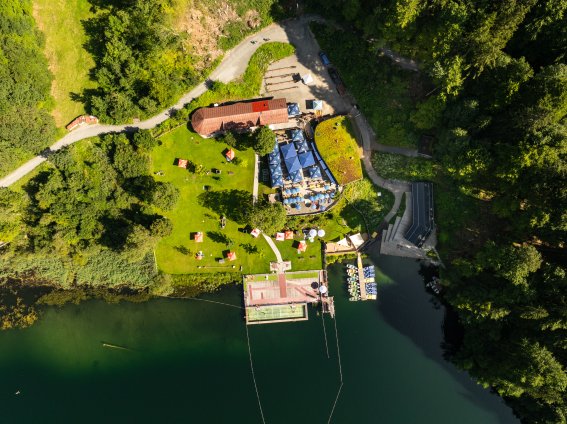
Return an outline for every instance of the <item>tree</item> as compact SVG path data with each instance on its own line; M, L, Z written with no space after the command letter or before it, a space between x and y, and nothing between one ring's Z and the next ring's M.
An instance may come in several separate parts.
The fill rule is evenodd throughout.
M170 210L174 208L179 198L179 189L169 182L156 182L152 190L151 203L157 207L164 210Z
M173 229L173 224L168 218L162 217L156 220L151 224L150 228L150 232L152 237L157 237L162 238L170 235Z
M229 146L229 147L236 148L237 144L237 141L233 133L229 131L229 132L226 133L222 139L222 142Z
M140 152L146 153L150 153L158 144L157 140L153 136L150 130L140 130L135 132L133 136L133 143Z
M260 156L264 156L271 152L274 148L275 140L275 135L273 131L267 126L262 126L254 135L254 149L256 153Z
M274 203L270 203L265 201L261 201L254 205L248 214L247 221L250 226L254 228L258 228L268 234L273 234L283 228L286 222L286 211L282 204L278 202Z

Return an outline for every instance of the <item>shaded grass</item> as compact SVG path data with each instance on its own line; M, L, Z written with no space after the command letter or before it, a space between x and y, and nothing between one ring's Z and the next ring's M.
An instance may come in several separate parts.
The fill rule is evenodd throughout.
M406 181L434 181L439 170L439 166L432 160L416 157L407 157L402 155L379 152L372 153L372 164L377 173L384 178L401 180Z
M84 48L87 38L81 22L94 16L90 10L91 5L88 0L34 0L34 15L39 27L45 36L45 53L49 61L50 69L54 76L51 92L55 102L54 109L52 113L58 127L63 127L77 116L85 113L85 108L80 94L86 89L96 88L96 83L90 79L89 72L94 66L93 58Z
M417 86L415 79L419 79L418 74L395 67L388 58L380 58L374 53L369 50L368 44L361 40L357 34L314 23L311 27L321 47L328 55L331 61L339 70L348 90L354 95L361 110L365 115L376 134L378 142L384 144L416 148L419 136L418 132L410 120L410 115L415 109L415 103L416 99L412 98L411 86Z
M315 142L320 154L339 184L344 185L362 179L362 169L359 157L359 149L352 130L351 124L347 118L343 116L339 116L319 123L315 129Z

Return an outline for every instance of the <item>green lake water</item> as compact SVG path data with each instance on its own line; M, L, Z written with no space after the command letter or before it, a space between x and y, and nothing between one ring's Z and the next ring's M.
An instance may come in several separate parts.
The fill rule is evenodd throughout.
M100 301L47 309L39 322L29 329L0 333L0 423L262 423L250 368L246 330L240 309L201 301L163 299L140 304L106 304ZM496 396L476 385L468 376L443 359L443 320L445 312L425 290L417 261L376 256L380 285L378 302L349 302L343 284L343 266L330 266L331 291L336 297L337 320L324 319L330 355L328 360L322 318L311 308L308 322L250 326L249 331L255 373L266 423L327 423L339 386L339 371L335 332L336 322L344 383L333 417L333 423L467 424L517 423L510 409ZM241 306L240 287L229 287L205 299ZM103 343L125 346L131 350L105 348Z

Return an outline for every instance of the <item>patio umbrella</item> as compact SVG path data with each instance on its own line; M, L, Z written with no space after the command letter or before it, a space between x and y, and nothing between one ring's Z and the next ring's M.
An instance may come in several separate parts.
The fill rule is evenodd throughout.
M325 235L325 231L323 229L319 229L317 233L318 237L324 237Z
M313 209L317 209L317 206L314 202L311 207Z
M309 237L312 238L316 236L317 235L317 231L315 229L311 229L309 232ZM313 205L312 207L313 209L315 208L313 206L315 206L316 205Z
M298 210L302 208L301 207L298 203L295 208Z

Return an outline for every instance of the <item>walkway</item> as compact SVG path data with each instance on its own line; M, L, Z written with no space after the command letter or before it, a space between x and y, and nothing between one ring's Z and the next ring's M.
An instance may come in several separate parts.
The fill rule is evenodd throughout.
M271 237L267 236L265 233L261 233L274 253L277 259L278 264L284 263L280 252Z
M372 150L372 144L374 140L374 135L365 117L356 109L352 109L350 115L354 129L358 137L362 140L363 146L361 157L368 176L374 184L390 191L394 194L395 200L393 207L383 220L388 223L396 214L400 206L404 193L411 191L411 186L409 183L395 180L388 180L383 178L378 175L373 167L371 160Z
M419 67L416 61L412 59L408 59L399 55L399 54L387 48L380 48L379 50L386 56L390 58L393 61L399 66L404 69L416 72L419 72Z

